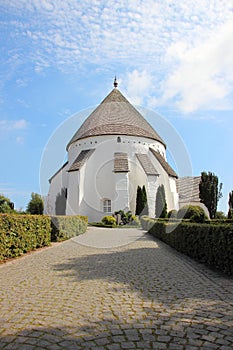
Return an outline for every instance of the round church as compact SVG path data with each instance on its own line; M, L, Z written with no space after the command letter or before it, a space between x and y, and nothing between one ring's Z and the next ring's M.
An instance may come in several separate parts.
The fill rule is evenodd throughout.
M48 196L49 208L48 213L54 215L86 215L90 221L100 221L104 215L111 215L117 210L131 211L134 215L136 207L136 197L138 185L146 187L149 216L155 217L155 202L157 189L160 185L164 186L168 210L179 209L179 187L183 188L177 175L168 163L166 157L166 145L158 134L139 112L123 95L119 90L116 79L114 80L114 88L84 122L74 135L67 145L68 161L49 179L50 185ZM188 182L186 187L190 187L187 179L181 183ZM189 178L193 182L196 178Z

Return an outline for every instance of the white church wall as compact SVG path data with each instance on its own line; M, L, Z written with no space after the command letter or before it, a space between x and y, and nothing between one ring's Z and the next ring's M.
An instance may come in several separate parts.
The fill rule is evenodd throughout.
M156 194L158 186L158 176L153 175L149 175L148 177L147 188L147 192L148 210L148 215L151 217L155 217L155 206Z
M171 209L168 210L176 209L174 210L179 210L179 196L177 190L177 186L176 179L174 177L170 177L169 179L171 192L171 203L173 198L173 208L171 204Z
M176 194L173 179L169 180L169 177L165 171L149 149L151 147L165 155L165 146L159 142L150 139L130 136L119 136L121 140L117 139L119 135L103 135L105 136L90 137L76 142L69 147L68 154L69 163L62 172L57 174L52 181L49 191L54 213L56 194L60 192L65 183L68 188L68 194L66 212L67 215L72 215L79 214L88 216L90 221L100 221L105 214L103 210L103 200L107 199L111 200L111 213L117 210L129 208L135 214L137 186L141 186L145 185L147 191L149 208L149 214L154 217L155 203L155 199L158 186L163 183L165 187L166 198L169 210L174 208L176 200L175 196ZM121 152L129 154L128 155L130 173L114 173L114 153ZM160 175L159 177L146 175L136 156L137 153L148 154L153 164ZM67 171L82 150L92 149L93 147L95 151L78 172L76 171L67 173ZM66 174L63 180L62 173Z
M46 203L47 207L45 208L45 212L48 214L52 215L56 215L56 204L57 196L61 193L62 189L67 189L68 185L68 180L67 175L68 163L66 166L61 169L60 170L51 180L51 181L48 194Z
M130 169L129 176L129 197L130 201L129 202L130 210L131 210L133 214L135 214L136 206L136 202L137 188L138 186L143 187L141 186L145 185L147 191L147 177L135 154L136 153L134 153L129 164Z
M129 199L129 184L128 173L124 172L122 173L115 173L115 180L114 178L115 185L116 197L113 203L113 212L120 210L128 211L130 210Z
M80 173L76 171L73 171L68 173L68 186L67 201L66 214L69 215L74 215L79 214L78 208L79 210L80 186Z

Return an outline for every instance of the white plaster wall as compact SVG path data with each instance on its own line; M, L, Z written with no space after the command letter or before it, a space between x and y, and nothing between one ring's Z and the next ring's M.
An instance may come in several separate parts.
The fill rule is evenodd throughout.
M61 193L62 188L67 188L68 186L68 178L67 173L68 165L67 165L59 171L52 179L50 185L46 203L47 207L46 206L45 211L47 214L54 215L56 214L56 199L58 194Z
M155 217L155 205L156 195L158 187L158 176L154 176L150 175L148 177L147 187L147 191L148 209L149 213L147 214L151 217Z
M68 187L66 213L68 215L76 215L78 212L80 197L80 173L76 171L71 171L73 172L68 172Z
M70 145L68 152L68 164L63 171L66 179L66 186L68 186L67 215L79 214L88 216L90 221L100 221L105 214L103 211L103 198L112 200L112 213L116 210L128 208L134 213L136 205L136 198L137 186L146 186L148 198L150 215L154 217L155 205L155 197L158 186L163 183L165 187L166 198L169 210L174 208L174 184L157 160L149 150L150 146L161 153L165 154L165 148L161 143L150 139L130 136L125 136L119 135L121 138L121 142L117 142L118 135L103 135L105 136L90 137L76 142ZM123 152L128 154L130 173L114 173L114 152ZM135 153L143 153L148 155L160 175L159 177L153 176L147 176L137 158ZM82 150L92 149L95 148L94 152L80 171L70 172L66 172ZM61 174L59 172L52 181L49 193L53 202L57 193L64 187L63 180L60 179Z
M114 174L115 180L114 178L115 183L116 197L113 203L113 212L115 211L122 210L126 211L130 210L129 199L129 184L128 173L116 173Z

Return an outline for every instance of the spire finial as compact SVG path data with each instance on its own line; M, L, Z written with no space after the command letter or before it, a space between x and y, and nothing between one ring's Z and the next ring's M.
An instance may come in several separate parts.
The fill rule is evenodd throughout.
M113 84L115 88L117 88L118 84L116 76L115 75L114 83Z

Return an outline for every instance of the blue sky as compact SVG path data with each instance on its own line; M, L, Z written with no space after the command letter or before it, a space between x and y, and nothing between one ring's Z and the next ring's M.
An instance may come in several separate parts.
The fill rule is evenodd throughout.
M64 149L64 153L59 155L54 164L48 164L48 174L56 171L66 157L64 147L84 119L84 112L97 105L112 88L113 79L116 73L119 81L119 90L134 104L156 112L176 131L186 147L192 166L192 175L200 175L202 170L214 172L223 184L223 197L218 205L220 210L227 211L228 194L233 188L232 142L233 138L233 5L231 1L190 0L176 1L137 0L131 1L115 0L103 1L99 0L69 1L51 0L0 0L0 21L1 31L0 42L0 146L1 162L0 191L14 201L17 208L25 208L30 198L31 192L40 192L41 167L46 169L43 158L56 134L60 132L61 139L56 150ZM149 121L158 132L157 120L152 113ZM61 131L61 125L65 126L65 132ZM166 140L166 133L161 136Z

